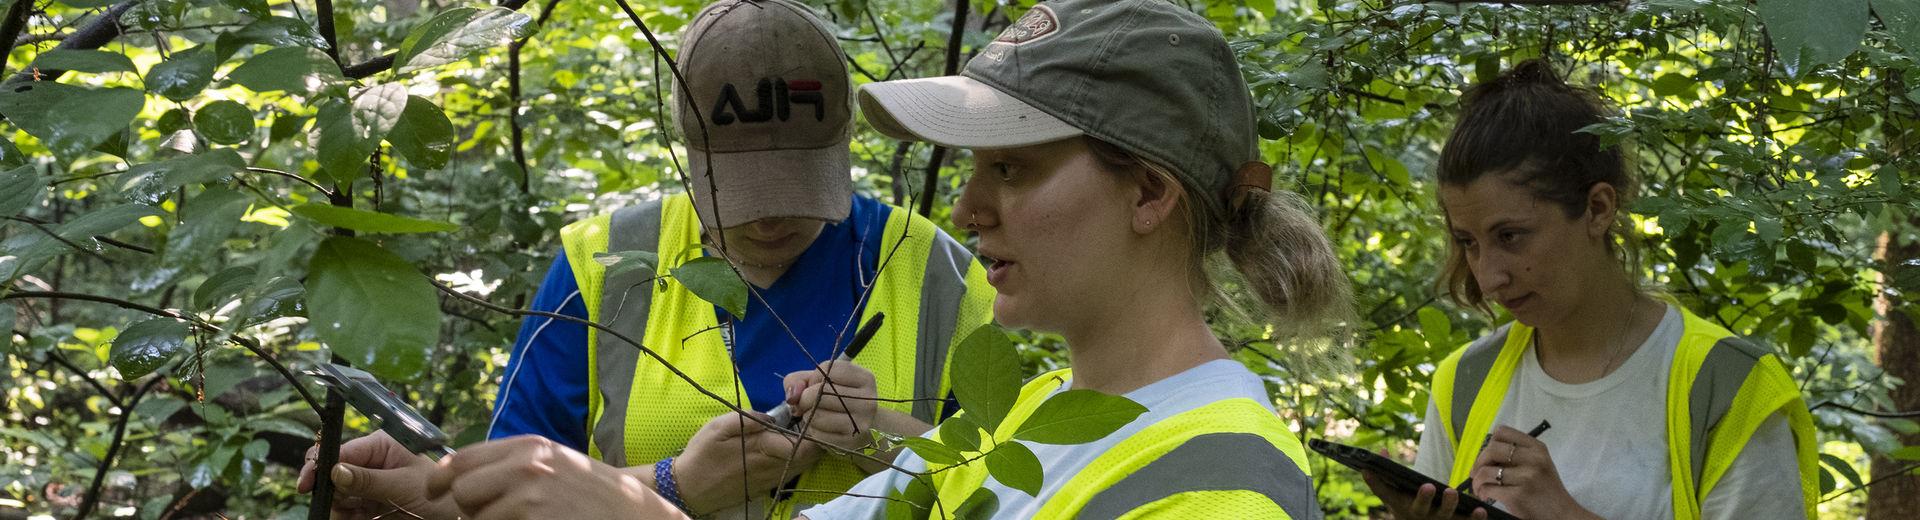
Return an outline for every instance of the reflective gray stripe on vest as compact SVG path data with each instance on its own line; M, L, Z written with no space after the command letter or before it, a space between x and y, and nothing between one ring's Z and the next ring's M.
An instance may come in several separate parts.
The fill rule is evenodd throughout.
M1695 488L1699 489L1711 433L1732 407L1734 400L1742 385L1761 358L1773 353L1769 350L1734 336L1729 336L1718 341L1708 353L1695 379L1689 395L1691 469Z
M1452 425L1455 436L1464 435L1471 409L1480 390L1503 349L1511 330L1510 322L1469 345L1455 367L1450 417L1446 418ZM1456 445L1464 444L1466 440L1455 438Z
M945 396L940 394L946 359L967 289L966 276L974 257L964 246L945 234L935 231L926 261L922 285L916 349L914 395L911 416L932 425L939 419L936 406ZM907 211L895 207L892 211Z
M1247 433L1216 433L1196 436L1092 497L1075 518L1083 520L1113 520L1140 507L1180 493L1203 491L1252 491L1268 497L1295 520L1314 520L1322 517L1310 479L1294 461L1263 437Z
M627 344L611 334L601 334L597 345L596 374L603 407L602 420L589 426L602 459L613 467L625 467L624 430L629 394L639 353L637 346ZM600 322L623 335L639 340L644 339L652 293L649 284L655 274L649 270L631 270L605 278L602 290ZM653 251L658 247L662 202L656 200L618 210L609 218L608 252Z

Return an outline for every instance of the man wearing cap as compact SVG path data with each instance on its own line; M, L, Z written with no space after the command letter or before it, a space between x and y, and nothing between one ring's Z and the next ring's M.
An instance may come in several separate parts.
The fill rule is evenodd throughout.
M869 428L912 437L952 411L946 370L948 347L991 318L992 292L971 253L922 216L852 193L848 146L853 127L848 70L833 31L806 7L786 0L721 0L697 13L685 34L679 61L685 83L676 83L674 117L689 147L690 191L572 223L562 230L563 247L530 307L593 320L645 345L669 364L664 364L622 340L578 323L539 317L526 319L501 384L488 439L535 434L620 468L693 515L791 517L797 506L828 501L880 466L865 465L770 430L704 394L671 369L745 409L767 412L791 398L801 374L821 369L845 398L793 403L810 436L853 451L870 447ZM726 259L751 286L745 312L738 316L704 300L669 272L706 259ZM843 357L857 329L885 313L877 333L850 365ZM608 271L608 257L652 259L652 269Z

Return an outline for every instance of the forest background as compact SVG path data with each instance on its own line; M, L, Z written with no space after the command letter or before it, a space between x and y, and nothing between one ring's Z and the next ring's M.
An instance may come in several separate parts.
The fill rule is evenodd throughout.
M308 497L293 493L294 471L317 437L357 436L373 426L297 371L337 359L374 371L462 444L480 440L523 307L557 250L564 223L684 187L677 165L685 156L662 111L676 38L700 0L506 0L499 5L413 0L0 0L0 117L0 346L0 517L293 518L308 516ZM1635 266L1651 288L1780 353L1801 386L1821 432L1821 517L1893 519L1920 516L1920 386L1920 308L1909 302L1920 288L1920 163L1920 0L1516 0L1502 3L1389 0L1185 0L1229 36L1256 97L1263 151L1282 185L1314 200L1356 287L1361 340L1338 352L1309 350L1224 318L1218 327L1239 359L1267 378L1276 405L1302 436L1368 446L1410 460L1435 361L1508 318L1453 305L1434 285L1448 237L1434 202L1434 159L1451 126L1462 87L1539 56L1623 107L1622 116L1587 130L1631 150L1646 189L1631 211L1642 253ZM806 0L837 26L857 83L949 73L1033 3L1026 0ZM929 215L960 237L946 215L971 164L966 153L888 140L862 126L852 145L857 190ZM1312 468L1322 506L1335 518L1367 517L1379 506L1352 472L1317 458ZM1028 376L1065 363L1058 337L1018 333L1013 351ZM726 283L724 271L661 274L687 284Z

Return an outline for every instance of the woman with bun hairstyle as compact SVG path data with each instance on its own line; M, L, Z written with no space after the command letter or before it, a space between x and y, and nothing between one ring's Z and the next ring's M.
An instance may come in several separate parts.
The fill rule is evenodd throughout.
M1795 519L1812 517L1818 495L1816 442L1808 409L1778 355L1643 289L1633 262L1625 210L1637 188L1630 154L1580 130L1617 113L1594 92L1565 84L1544 61L1534 60L1467 91L1461 99L1462 114L1438 161L1439 201L1452 237L1449 259L1439 284L1457 303L1487 311L1497 304L1515 319L1455 352L1437 367L1415 468L1454 487L1470 479L1472 494L1526 519ZM1451 518L1459 492L1424 486L1411 494L1387 488L1369 474L1368 482L1399 519ZM1524 432L1550 424L1536 439Z

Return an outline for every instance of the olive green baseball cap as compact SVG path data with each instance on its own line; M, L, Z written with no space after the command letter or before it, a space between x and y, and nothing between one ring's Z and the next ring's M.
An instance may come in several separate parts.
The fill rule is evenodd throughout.
M925 141L949 147L986 149L1028 146L1083 135L1103 140L1172 169L1200 193L1225 194L1241 165L1259 158L1251 97L1234 56L1221 32L1208 20L1166 0L1054 0L1035 5L969 61L961 75L871 83L858 90L861 111L878 131L896 139ZM1223 196L1202 197L1209 213L1221 209Z
M849 144L853 128L852 95L845 56L830 26L806 6L786 0L718 0L695 15L683 37L680 66L685 82L674 85L674 119L689 148L688 163L695 206L704 223L732 226L768 218L808 218L838 223L849 215L852 197Z

